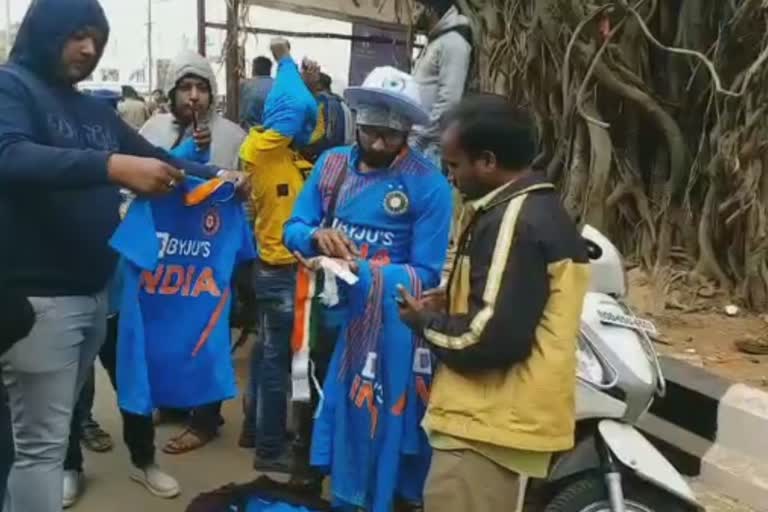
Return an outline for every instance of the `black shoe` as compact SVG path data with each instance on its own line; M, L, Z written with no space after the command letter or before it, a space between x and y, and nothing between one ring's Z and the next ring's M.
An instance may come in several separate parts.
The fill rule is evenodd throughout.
M254 449L256 446L256 436L252 433L248 432L244 427L240 435L238 442L238 447L246 449Z
M289 452L286 452L275 458L267 458L257 455L254 461L253 467L257 472L266 473L274 473L291 474L293 470L293 458Z

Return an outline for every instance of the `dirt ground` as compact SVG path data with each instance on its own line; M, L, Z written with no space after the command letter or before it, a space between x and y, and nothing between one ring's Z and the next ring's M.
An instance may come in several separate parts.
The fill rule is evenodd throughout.
M739 340L761 340L768 344L768 312L751 312L729 301L727 297L710 290L691 290L680 287L660 293L654 293L652 282L644 272L636 269L629 272L629 302L637 315L654 321L661 334L657 340L657 347L661 353L684 360L694 365L705 368L728 379L768 390L768 355L752 355L741 352L734 344ZM725 312L728 306L736 306L739 310L731 316ZM658 296L664 296L664 310L659 312Z

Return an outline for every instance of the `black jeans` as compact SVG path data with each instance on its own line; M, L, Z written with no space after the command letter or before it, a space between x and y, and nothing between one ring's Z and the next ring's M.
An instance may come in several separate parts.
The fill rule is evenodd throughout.
M14 457L14 443L10 411L7 394L2 382L2 377L0 374L0 509L3 506L6 487L8 477L13 465Z
M154 463L155 459L155 431L152 417L132 414L121 410L123 429L123 438L129 450L132 463L139 468L144 468ZM65 470L83 471L83 456L80 442L83 424L90 418L94 395L95 382L92 369L91 375L82 391L72 417L69 443L64 465ZM118 322L118 316L108 318L107 335L99 356L101 362L107 372L113 388L117 390L116 369Z
M221 414L222 402L214 402L214 403L203 405L190 410L184 409L160 408L161 411L181 421L186 421L187 426L193 430L202 434L213 436L217 434L220 426L225 422Z

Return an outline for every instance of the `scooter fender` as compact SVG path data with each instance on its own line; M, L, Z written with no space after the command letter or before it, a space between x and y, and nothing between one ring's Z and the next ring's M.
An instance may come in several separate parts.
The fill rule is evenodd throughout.
M598 426L599 431L604 441L616 458L625 466L635 472L638 477L696 507L701 508L687 483L679 473L653 445L637 430L630 425L610 420L601 420Z

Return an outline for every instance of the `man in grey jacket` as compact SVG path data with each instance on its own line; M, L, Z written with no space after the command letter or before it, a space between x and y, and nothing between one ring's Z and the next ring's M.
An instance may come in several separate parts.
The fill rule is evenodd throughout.
M140 134L153 144L169 151L173 150L187 138L194 138L199 150L211 152L206 163L221 165L227 169L236 169L240 167L239 151L246 134L242 128L218 114L215 107L215 99L217 95L217 82L213 69L206 58L190 50L185 50L175 57L171 66L171 84L168 91L171 113L156 113L140 130Z
M464 93L472 55L471 32L468 18L460 14L453 0L415 0L416 29L426 33L428 37L428 43L417 60L414 72L414 77L419 86L423 106L430 114L430 125L415 128L410 144L424 153L439 164L441 159L439 146L440 138L440 121L444 113L460 101Z

